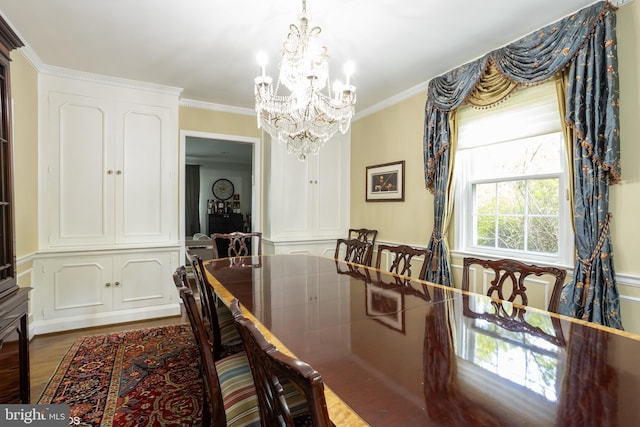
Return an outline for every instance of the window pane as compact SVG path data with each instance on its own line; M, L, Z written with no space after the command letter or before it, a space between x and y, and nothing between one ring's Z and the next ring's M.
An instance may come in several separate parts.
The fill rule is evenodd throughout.
M528 206L529 213L535 215L544 214L559 215L559 179L554 178L552 179L545 179L529 181L528 188L529 191Z
M476 210L478 215L487 214L496 214L496 183L490 183L488 184L478 184L475 186L476 204Z
M532 251L548 253L558 253L558 217L530 217L528 221L528 250Z
M500 216L498 219L498 248L520 250L524 250L524 216Z
M525 185L524 181L511 181L509 182L504 182L498 183L498 201L497 206L499 214L512 214L525 215L524 203Z
M477 219L477 227L476 240L475 244L479 246L495 247L495 216L479 216Z

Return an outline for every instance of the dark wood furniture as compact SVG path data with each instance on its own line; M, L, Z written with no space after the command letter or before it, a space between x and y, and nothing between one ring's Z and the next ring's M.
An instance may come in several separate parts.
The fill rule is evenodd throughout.
M241 232L245 231L243 215L236 213L225 213L221 214L217 213L208 214L208 226L207 230L209 235L216 233L222 233ZM226 246L219 246L219 253L226 253Z
M378 231L373 229L359 228L360 229L350 228L348 231L348 235L349 239L355 238L362 241L366 243L371 243L372 249L375 245L376 239ZM369 259L367 265L372 265L372 259ZM373 257L373 250L370 256Z
M3 297L0 302L0 403L5 404L11 403L15 404L19 403L25 404L30 402L29 348L28 315L28 293L31 288L20 288L19 290Z
M523 263L515 260L507 259L490 260L466 257L463 261L462 289L468 291L470 287L470 270L474 265L492 271L494 276L487 291L486 295L497 299L515 302L524 306L528 305L525 280L533 276L543 276L547 275L553 277L553 286L547 309L551 312L557 313L563 283L566 276L566 271L555 267L546 267Z
M371 264L373 249L373 244L370 242L366 242L355 238L353 239L337 239L334 257L337 259L341 259L352 263L370 266Z
M381 245L379 244L377 248L376 268L381 269L381 259L386 256L393 256L388 269L390 272L405 276L412 276L412 262L415 257L423 257L422 265L419 271L417 278L424 279L429 261L430 252L427 248L423 249L416 248L406 245Z
M257 247L257 255L262 255L262 233L258 232L252 232L248 233L244 232L233 232L231 233L215 233L211 235L213 243L213 258L249 256L252 255L252 247Z
M260 407L261 420L268 426L285 425L289 427L300 425L312 425L318 427L331 426L324 394L324 386L321 375L307 363L282 353L271 343L266 339L253 322L243 315L237 299L231 302L230 308L241 335L251 368ZM298 393L292 396L289 392L292 385Z
M203 408L202 423L203 427L245 425L240 422L252 421L259 422L258 401L253 387L250 366L244 352L216 361L210 344L208 335L191 289L184 285L182 272L180 268L173 275L174 282L179 292L192 328L201 357L203 386ZM246 409L246 413L238 414L238 407Z
M242 341L235 324L229 308L223 305L219 305L212 288L205 274L201 258L194 254L191 262L194 275L194 280L200 297L201 311L213 348L215 361L240 351L242 347ZM183 283L186 283L186 269L184 272Z
M15 213L14 200L11 128L12 124L10 70L10 51L25 45L6 22L0 16L0 403L30 403L27 304L29 289L18 287L16 276L15 238L14 217Z
M626 392L640 387L637 363L631 355L640 353L640 336L575 320L546 311L502 301L501 305L508 310L519 309L523 317L499 322L465 316L462 307L467 304L475 313L494 312L491 297L413 279L402 286L393 286L394 274L359 265L355 270L371 274L345 274L347 262L326 257L305 255L262 255L259 270L247 275L224 259L205 261L205 270L217 294L227 306L236 297L242 306L244 316L252 320L264 336L282 352L308 363L321 374L330 418L334 424L383 426L400 425L529 425L533 426L564 425L593 425L621 426L634 425L640 417L636 394ZM548 339L560 330L564 335L562 341ZM429 298L424 298L423 285L428 289ZM368 306L367 302L375 299L377 304ZM595 402L585 407L582 402Z

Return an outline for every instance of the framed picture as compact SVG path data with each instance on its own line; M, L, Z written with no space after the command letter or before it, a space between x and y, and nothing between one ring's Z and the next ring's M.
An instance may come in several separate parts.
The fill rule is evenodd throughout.
M371 166L366 167L366 202L387 201L404 201L404 161L395 162Z
M366 283L366 315L390 328L405 334L404 303L404 295L400 289L388 289L376 286L370 283Z

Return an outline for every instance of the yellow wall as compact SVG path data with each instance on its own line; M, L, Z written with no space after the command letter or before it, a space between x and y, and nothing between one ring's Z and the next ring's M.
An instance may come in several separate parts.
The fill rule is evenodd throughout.
M418 95L358 120L352 124L351 159L351 204L350 223L353 228L373 228L379 231L377 239L392 242L399 242L421 246L426 246L433 226L433 197L424 187L423 152L422 148L425 95ZM405 202L365 202L365 182L366 166L405 160Z
M255 116L242 115L231 113L181 106L179 110L179 130L184 130L242 136L260 138L262 132L258 129Z
M37 72L18 50L11 53L11 93L13 101L13 141L14 163L16 246L16 254L18 262L18 280L21 285L30 285L30 261L22 262L21 258L27 257L37 251L38 245L37 197L38 193L38 129ZM24 271L26 275L21 276Z

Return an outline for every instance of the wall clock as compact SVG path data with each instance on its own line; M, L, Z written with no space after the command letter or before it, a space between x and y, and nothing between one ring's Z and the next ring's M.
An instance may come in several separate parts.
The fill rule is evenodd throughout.
M234 192L234 187L232 182L227 179L222 178L215 181L212 186L212 190L214 197L221 200L225 200L229 199L233 196Z

